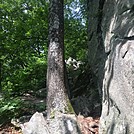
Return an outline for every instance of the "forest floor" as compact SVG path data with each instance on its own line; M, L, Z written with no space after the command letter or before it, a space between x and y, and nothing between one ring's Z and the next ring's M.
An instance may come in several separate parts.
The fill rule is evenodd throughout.
M98 134L99 124L99 118L97 118L93 119L92 117L88 117L84 118L83 116L78 116L78 122L80 125L81 130L82 134ZM19 127L17 127L10 123L9 123L1 127L0 128L0 134L22 134L21 128Z
M22 134L21 128L17 127L10 123L7 124L0 127L0 134Z

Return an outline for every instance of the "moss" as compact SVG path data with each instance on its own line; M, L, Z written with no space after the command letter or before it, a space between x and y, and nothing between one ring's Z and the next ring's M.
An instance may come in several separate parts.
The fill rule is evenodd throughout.
M64 111L59 111L59 109L55 109L53 110L51 109L50 115L50 119L56 118L54 117L58 115L57 114L61 113L68 114L74 114L75 113L73 108L69 99L67 99L67 103L64 110L66 111L62 112Z
M50 119L53 119L55 116L55 110L54 110L52 111L51 111L50 115Z
M65 109L67 113L74 114L75 113L70 101L68 99L67 101L67 105L66 109Z

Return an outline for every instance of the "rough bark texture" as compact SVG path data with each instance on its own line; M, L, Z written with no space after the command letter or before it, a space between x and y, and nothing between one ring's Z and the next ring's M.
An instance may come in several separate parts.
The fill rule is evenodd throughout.
M102 102L102 113L100 123L100 127L99 134L133 134L134 132L134 73L134 16L134 0L98 0L94 1L92 0L88 0L89 16L89 62L92 68L94 68L96 74L98 78L98 89L102 89L102 93L103 97ZM99 91L101 95L101 90L99 90Z
M72 108L67 95L67 90L65 76L65 72L64 53L64 25L63 6L63 0L51 0L50 2L49 27L49 42L48 57L48 61L47 80L47 87L48 91L47 98L47 110L48 118L54 117L57 111L60 112L64 113L69 112Z

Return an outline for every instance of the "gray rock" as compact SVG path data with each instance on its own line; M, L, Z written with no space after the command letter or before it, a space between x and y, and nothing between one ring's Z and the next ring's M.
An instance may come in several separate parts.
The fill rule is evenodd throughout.
M100 125L99 134L133 134L134 132L134 73L134 8L134 0L112 0L108 1L104 0L98 0L96 1L89 1L89 13L90 11L89 18L91 14L92 15L89 22L89 28L90 26L89 33L90 36L89 41L89 61L90 65L96 70L96 74L98 78L98 85L99 89L102 89L102 96L103 94L102 103L102 113L100 121ZM94 16L97 11L98 15Z
M48 120L44 118L43 114L36 112L31 118L29 122L25 123L21 126L23 134L79 134L81 133L79 128L77 124L75 115L67 115L59 113L55 118Z
M48 127L47 122L43 116L43 114L41 113L36 112L31 118L29 122L27 122L22 125L21 126L21 127L23 134L50 134Z

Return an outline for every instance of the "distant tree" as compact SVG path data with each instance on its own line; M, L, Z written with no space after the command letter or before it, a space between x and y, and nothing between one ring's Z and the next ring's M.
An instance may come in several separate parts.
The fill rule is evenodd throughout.
M0 93L2 91L2 87L1 82L2 84L2 72L1 74L2 70L2 66L1 59L0 60Z
M68 90L66 84L65 64L64 59L64 19L63 4L63 0L50 0L50 4L49 25L49 40L48 59L47 80L47 87L48 91L47 98L47 106L48 118L51 118L51 116L55 116L57 112L65 113L72 112L73 112L73 110L67 94Z

